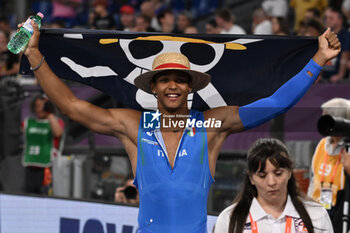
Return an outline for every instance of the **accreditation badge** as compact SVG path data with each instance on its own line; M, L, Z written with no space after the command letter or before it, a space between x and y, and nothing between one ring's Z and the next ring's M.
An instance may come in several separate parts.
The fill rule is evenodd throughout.
M328 188L321 188L320 199L320 204L326 208L324 209L330 210L332 205L332 189Z

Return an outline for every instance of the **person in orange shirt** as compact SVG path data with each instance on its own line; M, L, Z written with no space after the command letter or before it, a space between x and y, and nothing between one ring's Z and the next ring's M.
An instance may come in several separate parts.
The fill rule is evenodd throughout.
M308 196L317 201L327 209L332 221L335 232L343 232L336 229L342 226L337 220L341 221L342 213L343 201L340 200L343 198L343 191L345 184L345 173L350 174L350 154L343 149L344 141L344 137L334 136L328 136L321 139L314 153L312 161L311 172L311 181L308 190ZM339 117L349 119L350 117L350 104L349 100L341 98L334 98L321 105L323 115L330 115L333 117Z

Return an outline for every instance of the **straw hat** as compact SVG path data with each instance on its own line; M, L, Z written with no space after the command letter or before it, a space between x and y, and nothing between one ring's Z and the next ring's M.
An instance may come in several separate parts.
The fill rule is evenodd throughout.
M174 52L164 53L159 55L154 59L151 71L142 74L137 77L134 81L135 85L142 90L148 93L152 94L150 83L153 77L157 74L163 71L172 70L179 70L184 72L190 75L192 84L192 92L196 92L202 89L207 86L211 79L211 76L208 74L193 70L190 69L190 63L187 57L180 53Z

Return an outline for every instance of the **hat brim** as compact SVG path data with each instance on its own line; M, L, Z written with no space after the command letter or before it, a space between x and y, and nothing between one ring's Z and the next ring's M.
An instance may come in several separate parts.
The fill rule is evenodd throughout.
M150 83L153 77L157 74L161 72L170 70L181 71L186 73L190 75L191 79L192 93L196 92L206 87L209 83L211 79L211 77L209 74L193 70L171 68L173 69L165 69L149 71L140 75L134 79L135 86L142 90L148 93L152 94L152 92Z

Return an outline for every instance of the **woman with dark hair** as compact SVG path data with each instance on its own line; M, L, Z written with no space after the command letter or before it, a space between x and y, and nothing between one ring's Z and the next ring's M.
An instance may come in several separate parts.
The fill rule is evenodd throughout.
M330 219L325 209L320 205L310 200L307 200L298 190L295 179L293 175L293 164L289 156L289 152L283 143L276 139L260 139L255 142L248 152L248 166L243 188L234 201L234 203L225 209L219 216L217 220L214 233L251 233L281 232L300 233L304 232L313 233L325 232L332 233L333 229Z
M272 27L272 31L274 35L280 35L285 36L290 34L289 26L288 24L288 20L286 18L280 17L274 17L271 19Z

